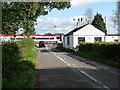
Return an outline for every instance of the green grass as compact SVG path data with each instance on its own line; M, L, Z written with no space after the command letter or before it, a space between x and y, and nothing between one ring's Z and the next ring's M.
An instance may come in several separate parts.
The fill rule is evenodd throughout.
M118 60L115 58L101 57L98 53L98 55L93 53L92 51L90 52L86 52L80 51L82 52L78 51L75 52L73 51L72 50L61 47L56 49L59 49L60 51L67 52L73 52L73 54L86 58L90 60L91 60L105 64L109 65L113 67L120 68L120 65L119 60Z
M106 64L114 67L120 68L120 63L118 62L119 61L113 58L108 58L102 57L99 55L95 55L94 53L90 52L75 52L75 56L76 55L86 58L90 60L92 60Z

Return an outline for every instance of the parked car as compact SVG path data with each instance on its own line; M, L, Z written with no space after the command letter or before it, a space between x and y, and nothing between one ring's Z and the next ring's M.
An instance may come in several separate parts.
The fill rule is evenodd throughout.
M45 45L44 41L40 41L39 43L39 47L45 47Z

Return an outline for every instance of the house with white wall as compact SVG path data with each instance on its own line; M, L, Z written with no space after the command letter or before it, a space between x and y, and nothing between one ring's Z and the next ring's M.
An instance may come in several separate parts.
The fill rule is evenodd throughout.
M96 28L92 25L91 24L88 24L81 26L78 28L76 28L65 35L64 34L63 47L67 48L72 49L76 48L77 44L78 46L80 42L92 42L90 43L97 42L104 42L105 40L105 33L100 30Z
M120 42L119 39L120 35L118 34L107 34L105 37L105 42Z

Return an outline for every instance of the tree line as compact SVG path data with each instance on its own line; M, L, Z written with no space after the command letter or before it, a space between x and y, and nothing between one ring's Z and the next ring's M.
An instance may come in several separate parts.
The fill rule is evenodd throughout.
M20 28L24 28L25 32L23 33L29 36L31 34L35 33L34 24L34 23L36 20L38 16L42 16L43 14L43 16L49 14L47 13L52 11L51 10L55 8L59 10L67 8L70 8L71 5L70 2L2 2L2 33L9 34L15 34L16 31Z
M32 34L36 33L34 27L34 23L36 20L38 16L42 16L42 15L44 16L48 14L48 13L52 11L52 9L57 8L55 9L62 10L67 9L71 7L71 3L69 2L2 2L2 33L5 34L15 34L15 33L19 28L23 28L25 30L24 34L26 34L28 36ZM90 20L90 23L94 26L107 34L106 25L103 18L102 19L102 14L98 13L94 16L94 20L92 17L92 12L91 14L92 10L91 9L87 9L85 13ZM115 14L117 18L115 22L118 27L119 30L120 24L120 1L117 2L117 7L116 12Z

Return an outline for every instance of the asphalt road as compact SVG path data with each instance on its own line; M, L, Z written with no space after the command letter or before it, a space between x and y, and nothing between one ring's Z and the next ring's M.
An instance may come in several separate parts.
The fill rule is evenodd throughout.
M39 71L37 75L37 81L36 88L92 88L99 89L103 90L103 89L107 90L118 89L119 86L118 85L120 81L119 77L120 73L118 69L108 66L103 64L88 60L84 58L78 56L72 55L74 54L64 52L60 52L55 49L47 48L38 48L38 60L39 66L38 64L37 70Z

